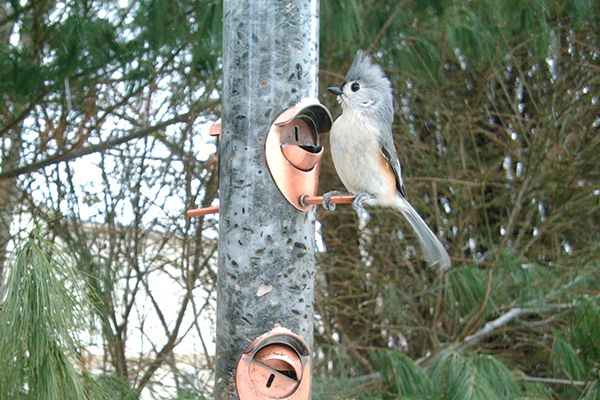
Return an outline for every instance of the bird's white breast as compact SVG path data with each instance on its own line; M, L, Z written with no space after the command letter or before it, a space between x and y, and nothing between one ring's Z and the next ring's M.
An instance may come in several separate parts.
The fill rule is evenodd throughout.
M390 186L390 182L387 176L383 173L380 161L382 156L381 150L377 138L377 131L375 126L369 123L367 119L353 113L345 112L333 124L330 135L330 144L333 161L337 172L346 189L352 193L365 192L375 195L381 201L390 196L394 197L395 188ZM371 202L375 204L380 202Z

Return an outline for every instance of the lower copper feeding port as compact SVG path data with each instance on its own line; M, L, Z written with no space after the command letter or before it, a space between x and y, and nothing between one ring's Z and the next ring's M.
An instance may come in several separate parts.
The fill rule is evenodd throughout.
M311 375L310 368L310 351L305 341L285 328L277 327L272 331L267 333L254 340L248 347L240 358L236 370L236 386L238 394L240 400L262 400L273 399L308 400L310 396Z

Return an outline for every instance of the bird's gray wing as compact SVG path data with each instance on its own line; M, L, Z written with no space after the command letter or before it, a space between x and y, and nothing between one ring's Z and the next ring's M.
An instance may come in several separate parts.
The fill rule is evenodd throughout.
M384 157L387 161L392 169L395 175L396 181L396 187L398 191L402 196L406 198L406 193L404 185L401 174L401 167L400 163L395 147L392 135L390 131L378 136L378 142Z

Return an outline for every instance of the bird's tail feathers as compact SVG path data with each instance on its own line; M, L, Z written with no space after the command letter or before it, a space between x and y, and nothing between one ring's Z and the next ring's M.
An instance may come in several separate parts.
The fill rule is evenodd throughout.
M439 240L431 230L426 223L408 201L403 197L398 194L392 207L403 214L417 235L427 261L431 265L446 271L451 265L451 261L447 252Z

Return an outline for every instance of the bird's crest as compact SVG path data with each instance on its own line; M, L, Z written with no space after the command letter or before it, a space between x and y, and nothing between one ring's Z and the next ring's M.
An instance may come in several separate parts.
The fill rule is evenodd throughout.
M385 87L390 88L390 83L379 65L372 63L371 57L362 50L358 50L351 66L346 75L346 82L355 81L359 81L367 86L374 87Z

